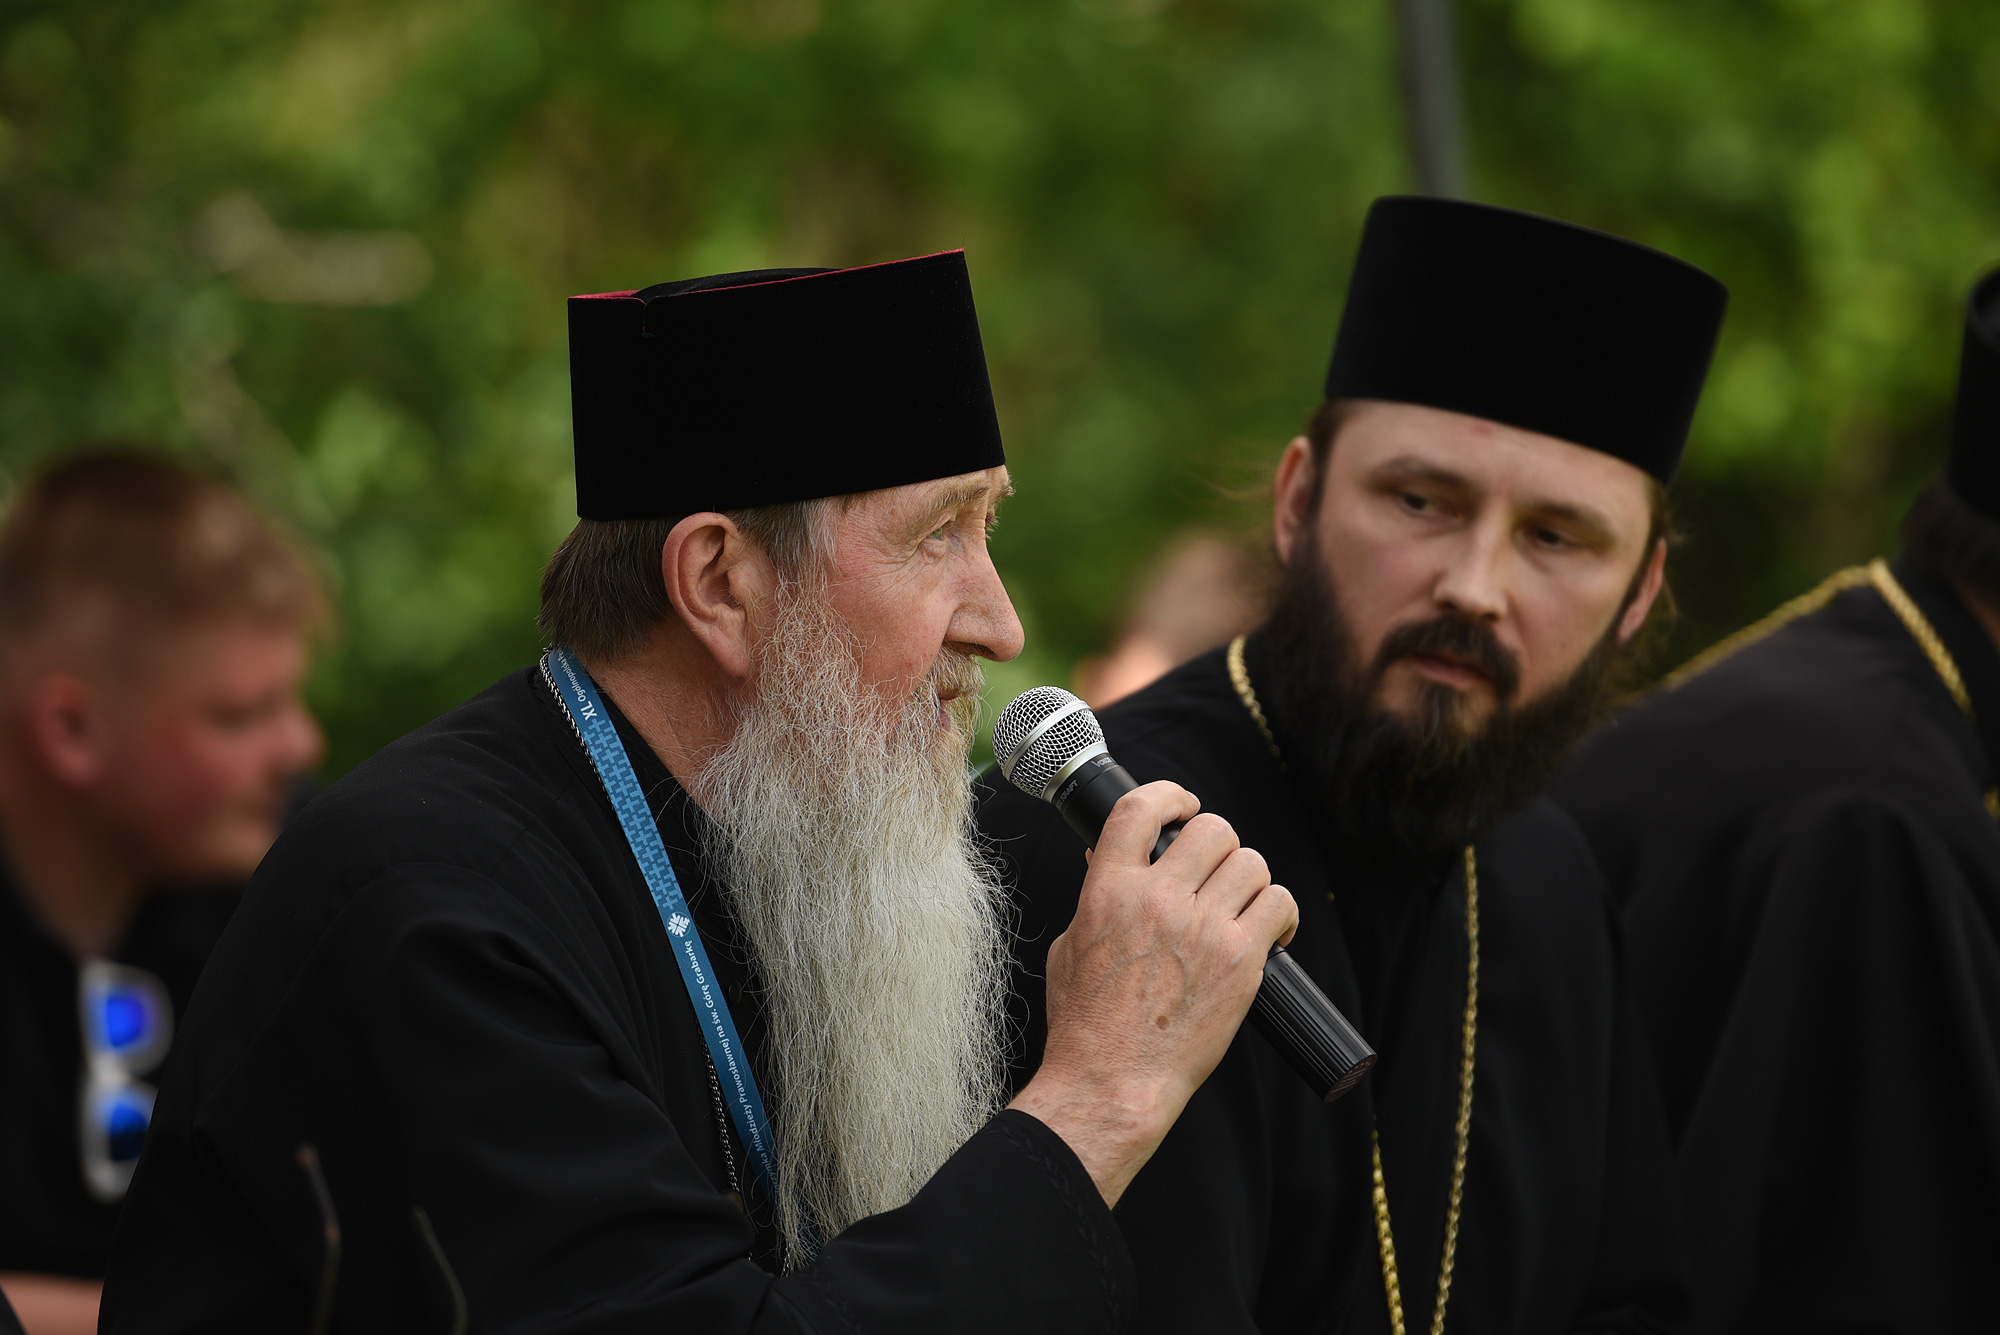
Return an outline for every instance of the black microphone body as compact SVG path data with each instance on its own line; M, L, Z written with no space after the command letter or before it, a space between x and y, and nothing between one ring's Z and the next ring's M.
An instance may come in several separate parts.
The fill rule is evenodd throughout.
M1360 1081L1378 1060L1375 1051L1284 948L1274 945L1264 965L1264 978L1248 1016L1252 1023L1325 1102L1333 1102ZM1139 783L1106 752L1101 752L1080 764L1048 797L1070 827L1093 849L1115 803ZM1184 823L1176 822L1164 827L1150 855L1157 862L1178 835Z

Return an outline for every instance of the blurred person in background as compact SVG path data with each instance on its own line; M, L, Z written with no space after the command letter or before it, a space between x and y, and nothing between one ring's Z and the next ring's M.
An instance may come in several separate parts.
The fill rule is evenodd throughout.
M1268 948L1297 918L1258 857L1172 785L1149 785L1118 806L1082 895L1081 930L1053 947L1048 1060L1010 1103L1001 1086L1007 931L1001 894L972 826L968 748L979 709L979 658L1014 658L1023 633L987 552L987 530L1010 486L962 252L854 269L739 272L569 301L578 521L543 573L545 657L369 760L315 799L267 858L210 965L179 1044L118 1236L104 1303L106 1331L416 1330L786 1332L1107 1334L1130 1327L1133 1272L1110 1209L1248 1013ZM1146 855L1170 820L1190 823L1157 866Z
M1380 1054L1368 1079L1326 1106L1258 1032L1244 1031L1129 1191L1118 1215L1140 1277L1139 1330L1214 1335L1446 1329L1464 1335L1668 1330L1683 1307L1666 1133L1602 878L1576 825L1539 795L1560 758L1608 701L1616 668L1663 586L1665 485L1675 474L1727 301L1720 282L1681 260L1609 235L1509 210L1440 199L1388 198L1370 209L1319 411L1278 464L1273 535L1285 582L1269 622L1110 708L1102 721L1111 752L1139 779L1177 781L1230 823L1297 898L1302 922L1291 952ZM1005 856L1020 894L1019 997L1028 1066L1041 1043L1040 947L1070 920L1085 862L1081 842L1050 806L1006 787L981 807L981 826Z
M31 1335L96 1330L99 1289L122 1200L152 1113L151 1076L165 1056L198 975L249 877L275 838L295 780L319 759L322 738L298 695L312 636L326 618L319 582L288 541L231 489L152 453L101 451L70 459L24 484L0 525L0 1282Z
M2000 273L1978 284L1968 301L1949 461L1905 515L1901 556L1846 570L1672 674L1662 688L1596 733L1554 791L1589 836L1621 909L1677 1155L1700 1332L1926 1332L2000 1329L2000 724Z
M1081 660L1074 675L1075 692L1094 708L1102 708L1150 684L1168 671L1260 624L1268 614L1276 584L1276 571L1268 558L1220 535L1192 529L1175 538L1144 574L1117 643L1106 653Z

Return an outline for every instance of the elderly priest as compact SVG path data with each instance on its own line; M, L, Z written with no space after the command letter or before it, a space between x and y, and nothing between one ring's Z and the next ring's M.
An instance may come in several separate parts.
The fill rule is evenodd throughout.
M1452 201L1379 200L1369 215L1319 413L1278 464L1274 537L1287 582L1270 623L1108 710L1103 722L1112 751L1138 778L1181 782L1255 846L1297 896L1303 921L1293 953L1381 1054L1372 1076L1339 1103L1323 1107L1259 1034L1245 1030L1126 1197L1118 1215L1140 1275L1140 1325L1151 1332L1453 1332L1464 1335L1657 1330L1671 1323L1680 1303L1665 1135L1600 876L1580 832L1536 792L1604 695L1608 669L1648 615L1662 578L1661 504L1693 413L1726 300L1720 283L1679 260L1617 238L1530 215ZM1003 791L981 809L1023 889L1023 996L1031 1061L1058 1018L1041 1010L1038 946L1066 925L1088 891L1081 845L1050 809Z
M1098 1332L1124 1327L1136 1302L1130 1261L1109 1208L1227 1046L1256 989L1266 948L1296 921L1290 899L1223 822L1166 783L1129 795L1105 832L1076 929L1051 952L1048 1061L1003 1111L999 1063L1006 935L995 881L972 836L966 754L983 658L1013 657L1022 632L986 553L986 533L1008 484L963 256L956 252L855 270L746 272L570 301L579 514L542 581L548 655L363 765L311 804L263 866L193 1001L119 1234L106 1297L106 1331L340 1330ZM1167 858L1146 860L1163 823L1193 817Z

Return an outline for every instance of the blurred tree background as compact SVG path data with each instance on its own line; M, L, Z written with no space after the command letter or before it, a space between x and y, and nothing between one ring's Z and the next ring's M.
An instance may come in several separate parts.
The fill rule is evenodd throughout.
M1393 0L125 0L9 1L0 12L0 464L11 477L84 439L154 439L222 466L325 553L345 621L313 684L337 772L532 656L535 574L572 519L564 295L768 264L844 265L967 246L1019 494L995 540L1033 646L992 688L1058 679L1112 630L1128 577L1183 523L1257 530L1269 467L1314 404L1363 210L1374 195L1410 188ZM1678 659L1849 560L1893 546L1895 517L1941 457L1965 288L2000 252L2000 8L1977 0L1458 0L1470 193L1617 231L1691 258L1730 283L1734 306L1680 487Z

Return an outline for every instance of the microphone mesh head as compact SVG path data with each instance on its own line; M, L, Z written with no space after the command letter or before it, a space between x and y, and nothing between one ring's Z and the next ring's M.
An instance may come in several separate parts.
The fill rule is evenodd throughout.
M1102 730L1093 712L1074 695L1060 688L1046 686L1033 689L1016 698L1002 713L993 728L993 751L1009 781L1034 797L1042 798L1047 785L1078 753L1104 740ZM1064 715L1045 730L1017 758L1013 754L1038 725L1064 710Z

